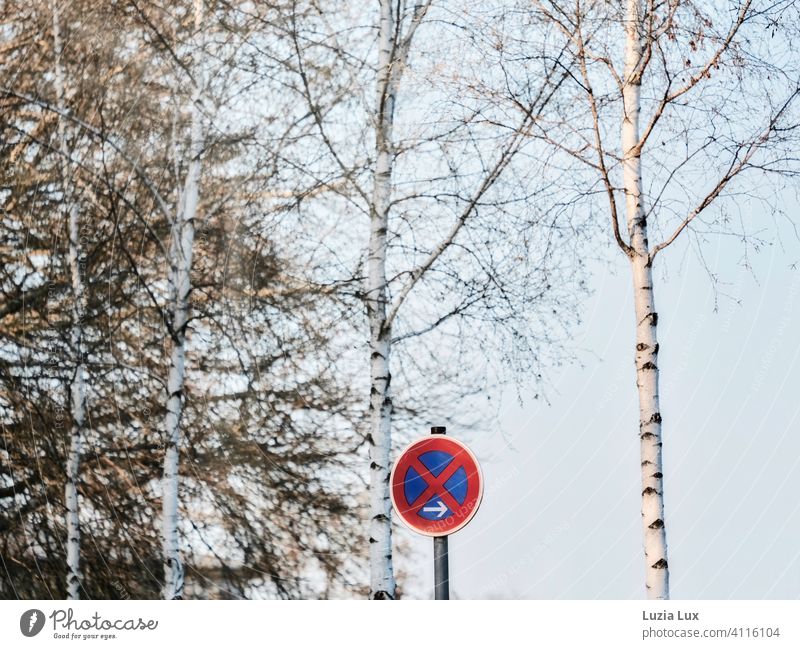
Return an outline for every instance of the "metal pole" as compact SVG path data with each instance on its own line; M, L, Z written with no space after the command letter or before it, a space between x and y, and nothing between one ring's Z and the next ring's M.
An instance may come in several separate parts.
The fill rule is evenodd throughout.
M449 568L448 545L448 536L442 536L440 537L434 537L434 566L435 600L449 600Z
M448 536L434 537L434 592L436 600L449 600L449 563ZM431 434L437 434L446 435L446 427L431 427Z

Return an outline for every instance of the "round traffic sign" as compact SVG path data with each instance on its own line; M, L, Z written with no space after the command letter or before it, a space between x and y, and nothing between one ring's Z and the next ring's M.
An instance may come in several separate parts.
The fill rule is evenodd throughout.
M449 535L465 526L475 514L480 504L483 491L483 480L477 460L467 446L458 440L442 435L433 435L415 441L405 448L396 461L390 476L390 491L394 509L403 523L418 533L434 537Z

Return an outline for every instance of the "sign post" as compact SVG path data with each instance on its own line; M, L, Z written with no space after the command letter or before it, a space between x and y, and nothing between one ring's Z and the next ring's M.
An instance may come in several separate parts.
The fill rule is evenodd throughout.
M438 536L433 538L434 561L434 596L435 600L449 600L449 568L448 535ZM446 427L431 427L431 434L435 435L437 434L446 435Z
M393 507L401 521L411 529L421 534L434 537L434 587L435 599L449 599L449 562L448 535L464 527L474 516L482 500L483 484L481 472L476 458L464 443L446 436L446 427L432 427L431 436L419 439L405 448L395 463L390 476L390 490Z
M448 536L434 537L433 541L434 545L434 583L435 587L434 591L436 600L449 600L449 568L448 545Z

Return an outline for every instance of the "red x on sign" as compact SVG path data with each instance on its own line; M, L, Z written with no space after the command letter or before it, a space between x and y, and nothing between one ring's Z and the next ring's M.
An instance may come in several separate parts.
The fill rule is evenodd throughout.
M390 479L390 491L394 508L401 520L414 531L431 536L443 536L453 533L468 523L476 512L482 497L482 478L479 466L475 457L466 445L452 438L436 435L418 440L407 447L400 455L393 468Z

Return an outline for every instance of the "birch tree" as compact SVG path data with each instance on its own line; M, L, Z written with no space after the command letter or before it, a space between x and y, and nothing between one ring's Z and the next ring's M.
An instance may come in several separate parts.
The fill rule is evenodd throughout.
M392 134L397 90L414 34L431 2L417 7L406 33L401 35L394 23L395 9L391 0L381 0L378 35L378 65L375 104L375 153L376 157L370 213L370 231L368 249L368 274L365 295L369 327L370 371L370 420L369 447L370 469L370 536L371 598L376 599L394 599L395 583L392 565L391 527L391 506L389 490L392 403L390 389L391 322L387 318L387 287L386 266L388 223L392 178Z
M659 382L658 314L655 303L654 262L658 254L707 218L719 220L725 194L735 183L758 194L745 184L745 171L785 172L791 166L790 143L797 124L798 68L787 60L788 31L777 26L787 20L793 3L768 4L745 0L723 7L680 0L658 3L647 0L628 0L622 5L589 2L572 5L541 0L536 6L560 31L564 42L575 54L580 69L571 82L577 101L560 113L558 121L542 126L537 135L588 171L585 197L603 195L612 240L629 261L634 301L635 330L633 349L638 397L642 501L641 511L647 598L669 599L669 571L664 496L665 474ZM761 35L750 34L768 25L781 32L768 53L760 45ZM651 244L654 228L661 241Z
M83 355L83 323L85 315L80 234L79 205L70 186L69 152L64 119L58 119L58 135L60 150L62 184L64 195L63 207L67 217L69 244L69 264L71 280L72 302L70 344L74 360L74 375L70 389L72 426L70 433L66 472L65 500L67 511L66 518L67 540L67 595L69 599L80 599L80 535L78 489L80 466L81 443L84 432L86 409L85 369ZM62 49L58 3L53 2L54 79L57 107L63 111L65 107L65 83L61 60Z
M164 592L164 599L182 599L184 578L178 545L178 457L181 438L180 425L183 408L187 327L189 320L189 296L192 286L191 279L194 238L201 178L201 159L204 150L205 132L203 109L204 75L202 56L204 20L204 0L194 0L194 26L190 70L192 89L189 109L191 114L189 160L184 185L179 195L177 212L171 225L169 254L168 258L169 316L168 328L172 344L168 377L165 428L166 439L165 446L163 494Z

